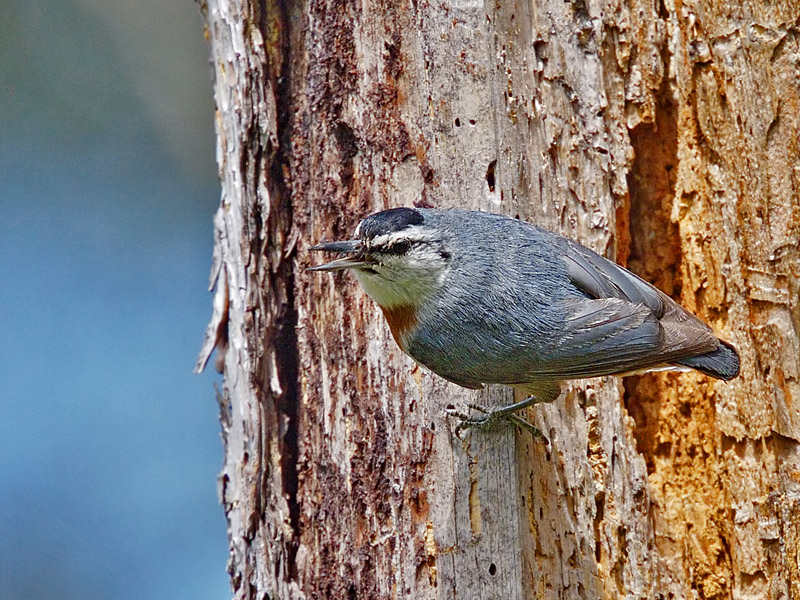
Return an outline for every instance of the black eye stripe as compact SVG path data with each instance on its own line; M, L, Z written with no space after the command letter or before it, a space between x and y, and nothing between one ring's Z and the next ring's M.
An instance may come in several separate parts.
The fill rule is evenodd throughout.
M402 239L395 242L387 247L387 252L394 254L403 254L407 252L410 248L411 244L409 240L404 240Z

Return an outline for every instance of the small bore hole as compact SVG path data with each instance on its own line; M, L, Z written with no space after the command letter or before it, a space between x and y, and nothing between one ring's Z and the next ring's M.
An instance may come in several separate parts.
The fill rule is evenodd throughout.
M494 563L491 563L489 567L489 571L490 575L494 576L496 574L497 570L497 569Z
M460 127L461 125L460 119L458 118L456 118L454 123L456 127Z
M486 175L486 179L490 192L495 193L495 170L497 161L493 160L488 166Z

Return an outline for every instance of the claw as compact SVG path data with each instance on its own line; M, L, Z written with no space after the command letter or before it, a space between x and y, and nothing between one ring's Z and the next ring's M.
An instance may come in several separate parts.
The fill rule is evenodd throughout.
M504 418L522 429L530 432L534 437L539 438L547 445L549 445L549 439L543 434L541 430L524 419L513 415L506 415Z
M549 444L549 442L542 432L523 418L517 416L506 407L492 408L470 403L464 405L467 409L482 413L482 416L473 416L460 411L453 407L446 408L445 411L449 416L459 418L460 422L456 427L454 433L459 439L463 439L461 434L468 429L485 429L501 419L530 432L535 437L541 438L545 443Z
M456 408L451 406L449 406L444 409L446 414L451 417L459 418L461 421L470 419L469 415L465 412L462 412ZM469 405L466 405L466 408L469 408Z
M459 415L460 422L455 429L455 434L459 439L463 439L461 434L468 429L482 429L488 427L494 419L490 419L489 417L473 417L466 415Z

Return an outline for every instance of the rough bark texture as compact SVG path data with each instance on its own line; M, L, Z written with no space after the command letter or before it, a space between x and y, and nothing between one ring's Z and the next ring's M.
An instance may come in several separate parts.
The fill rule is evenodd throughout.
M206 12L215 78L222 203L216 218L215 307L201 366L216 343L225 377L221 406L226 455L220 485L231 542L230 570L235 598L800 598L800 306L800 151L800 2L676 3L669 0L500 2L207 0ZM533 220L626 263L704 318L741 350L743 376L728 385L691 373L599 380L572 385L555 404L530 409L528 416L552 441L549 446L507 427L456 439L442 409L450 403L510 403L510 391L467 392L419 369L397 348L379 311L347 275L306 274L311 242L348 237L360 218L378 209L413 204L493 210Z

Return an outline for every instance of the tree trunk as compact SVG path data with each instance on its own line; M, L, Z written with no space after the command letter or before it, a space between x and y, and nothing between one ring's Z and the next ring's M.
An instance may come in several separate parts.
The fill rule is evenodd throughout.
M215 221L215 308L199 367L216 344L225 382L221 400L225 461L220 481L231 546L229 569L236 598L461 598L800 598L800 282L800 43L800 0L702 3L641 0L506 2L398 2L206 0L214 73L222 199ZM480 209L520 216L571 237L632 268L691 309L741 350L742 375L727 385L692 372L573 383L555 404L531 408L526 416L549 436L548 445L508 426L470 434L461 442L442 409L465 402L510 403L512 393L502 388L470 393L419 368L396 347L380 312L348 274L308 274L311 242L349 237L360 218L381 208L409 204Z

